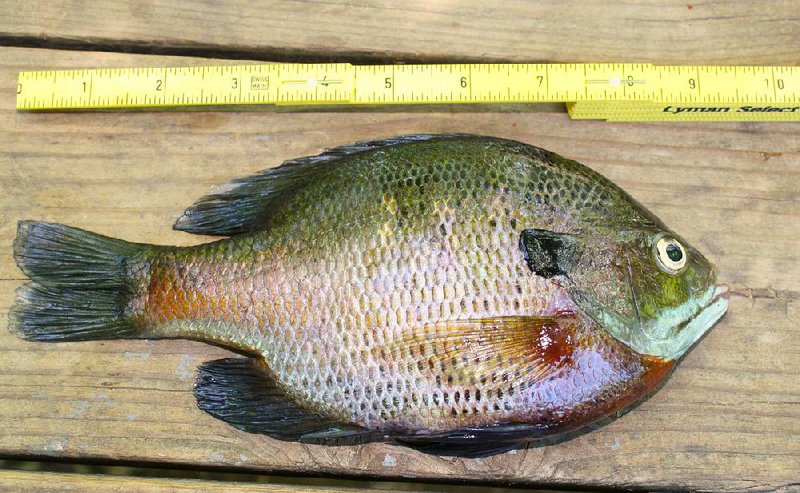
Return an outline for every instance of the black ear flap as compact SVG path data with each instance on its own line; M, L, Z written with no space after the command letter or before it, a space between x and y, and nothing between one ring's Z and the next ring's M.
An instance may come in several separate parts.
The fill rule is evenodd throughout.
M528 266L532 272L541 277L549 278L558 275L568 275L569 266L573 265L576 252L576 240L571 236L538 229L524 229L521 234L519 245Z

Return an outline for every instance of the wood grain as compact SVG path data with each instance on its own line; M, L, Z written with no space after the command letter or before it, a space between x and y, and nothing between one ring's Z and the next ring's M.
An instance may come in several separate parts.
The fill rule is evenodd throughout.
M347 0L265 0L255 5L245 0L110 0L102 2L71 0L61 2L0 0L0 39L10 43L141 52L220 53L278 61L305 59L331 60L480 61L646 62L684 64L795 64L800 43L800 18L796 4L785 0L750 2L735 0L642 0L635 2L604 0L527 1L521 0L483 2L458 0L444 2L372 0L354 3Z
M800 126L789 124L617 124L569 121L565 114L529 113L111 113L35 114L14 112L12 93L0 94L0 237L0 327L23 275L14 267L10 247L17 219L58 221L134 241L187 245L204 239L172 231L171 224L187 205L214 185L327 147L364 139L419 132L470 132L511 138L538 145L587 164L618 183L713 260L734 293L727 316L680 365L671 379L655 396L615 422L567 442L476 460L435 457L384 444L339 448L289 444L238 431L197 410L191 391L197 364L230 354L223 349L188 341L115 341L35 345L0 329L0 452L2 456L56 457L233 467L247 470L460 480L503 484L731 490L787 488L800 483L800 369L800 248ZM13 87L17 70L33 68L197 63L197 60L110 54L0 48L0 87Z
M217 481L186 479L148 478L104 475L0 470L0 492L13 492L18 493L35 492L39 493L52 492L75 491L142 493L169 492L256 493L298 493L302 492L313 493L374 493L382 490L343 488L313 487L302 485L257 484L241 482Z

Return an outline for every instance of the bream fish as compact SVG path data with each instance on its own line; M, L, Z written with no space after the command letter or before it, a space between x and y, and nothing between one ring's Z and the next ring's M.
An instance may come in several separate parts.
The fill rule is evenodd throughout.
M340 147L231 182L223 190L199 199L175 224L176 230L228 238L187 248L129 243L59 224L21 221L13 249L19 266L29 277L10 313L10 328L31 341L65 341L126 338L189 338L221 344L252 356L211 361L200 366L195 392L200 408L242 430L305 443L341 444L381 439L412 446L430 453L483 456L519 447L529 441L573 432L629 407L659 386L686 352L727 310L727 287L717 285L715 271L707 259L608 179L578 163L521 142L469 135L413 135Z

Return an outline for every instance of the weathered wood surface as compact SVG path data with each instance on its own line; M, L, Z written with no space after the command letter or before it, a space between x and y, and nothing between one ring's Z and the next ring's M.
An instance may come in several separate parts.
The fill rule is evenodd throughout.
M0 456L63 457L232 467L251 470L462 480L511 484L571 485L728 490L787 488L800 482L800 247L800 126L789 124L617 124L569 121L564 114L482 113L356 113L111 113L35 114L14 112L12 91L0 93L0 412ZM116 341L56 344L26 343L3 329L14 290L23 278L10 257L16 221L23 218L62 222L133 241L187 245L204 239L170 230L182 209L214 185L290 159L356 140L419 132L471 132L512 138L542 146L591 166L614 180L710 257L734 292L727 317L691 353L660 392L620 420L567 442L478 460L434 457L385 444L335 448L289 444L238 431L196 409L191 390L197 364L230 354L222 349L190 341ZM17 70L60 67L186 64L197 60L24 49L0 48L0 87L14 87Z
M187 0L107 1L71 0L67 2L0 0L0 39L12 43L38 43L50 46L95 46L116 51L174 51L211 50L231 56L256 56L266 60L356 58L363 60L512 61L618 62L623 61L689 64L796 64L800 42L800 17L796 3L783 0L751 2L736 0L647 0L633 3L607 0L526 1L483 2L459 0L445 2L372 0L354 3L347 0L265 0L255 5L245 0Z
M151 478L103 475L21 471L0 471L0 492L20 493L33 492L39 493L72 491L79 492L89 491L103 493L119 492L124 493L183 492L238 493L375 493L382 490L368 489L314 487L303 485L258 484L254 483L181 479Z

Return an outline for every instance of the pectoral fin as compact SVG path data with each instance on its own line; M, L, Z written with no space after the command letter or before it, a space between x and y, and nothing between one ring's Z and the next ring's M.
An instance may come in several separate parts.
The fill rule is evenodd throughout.
M265 434L277 439L310 443L331 443L335 444L358 443L372 439L372 432L357 426L333 422L298 405L278 387L257 361L249 358L229 358L207 362L200 367L194 394L201 409L235 427L248 432Z
M574 314L555 317L502 317L446 322L428 325L393 343L389 349L398 357L411 359L410 363L433 372L442 380L471 385L482 382L501 380L513 375L515 381L530 382L544 378L570 362L575 345L578 344L576 332L580 321Z

